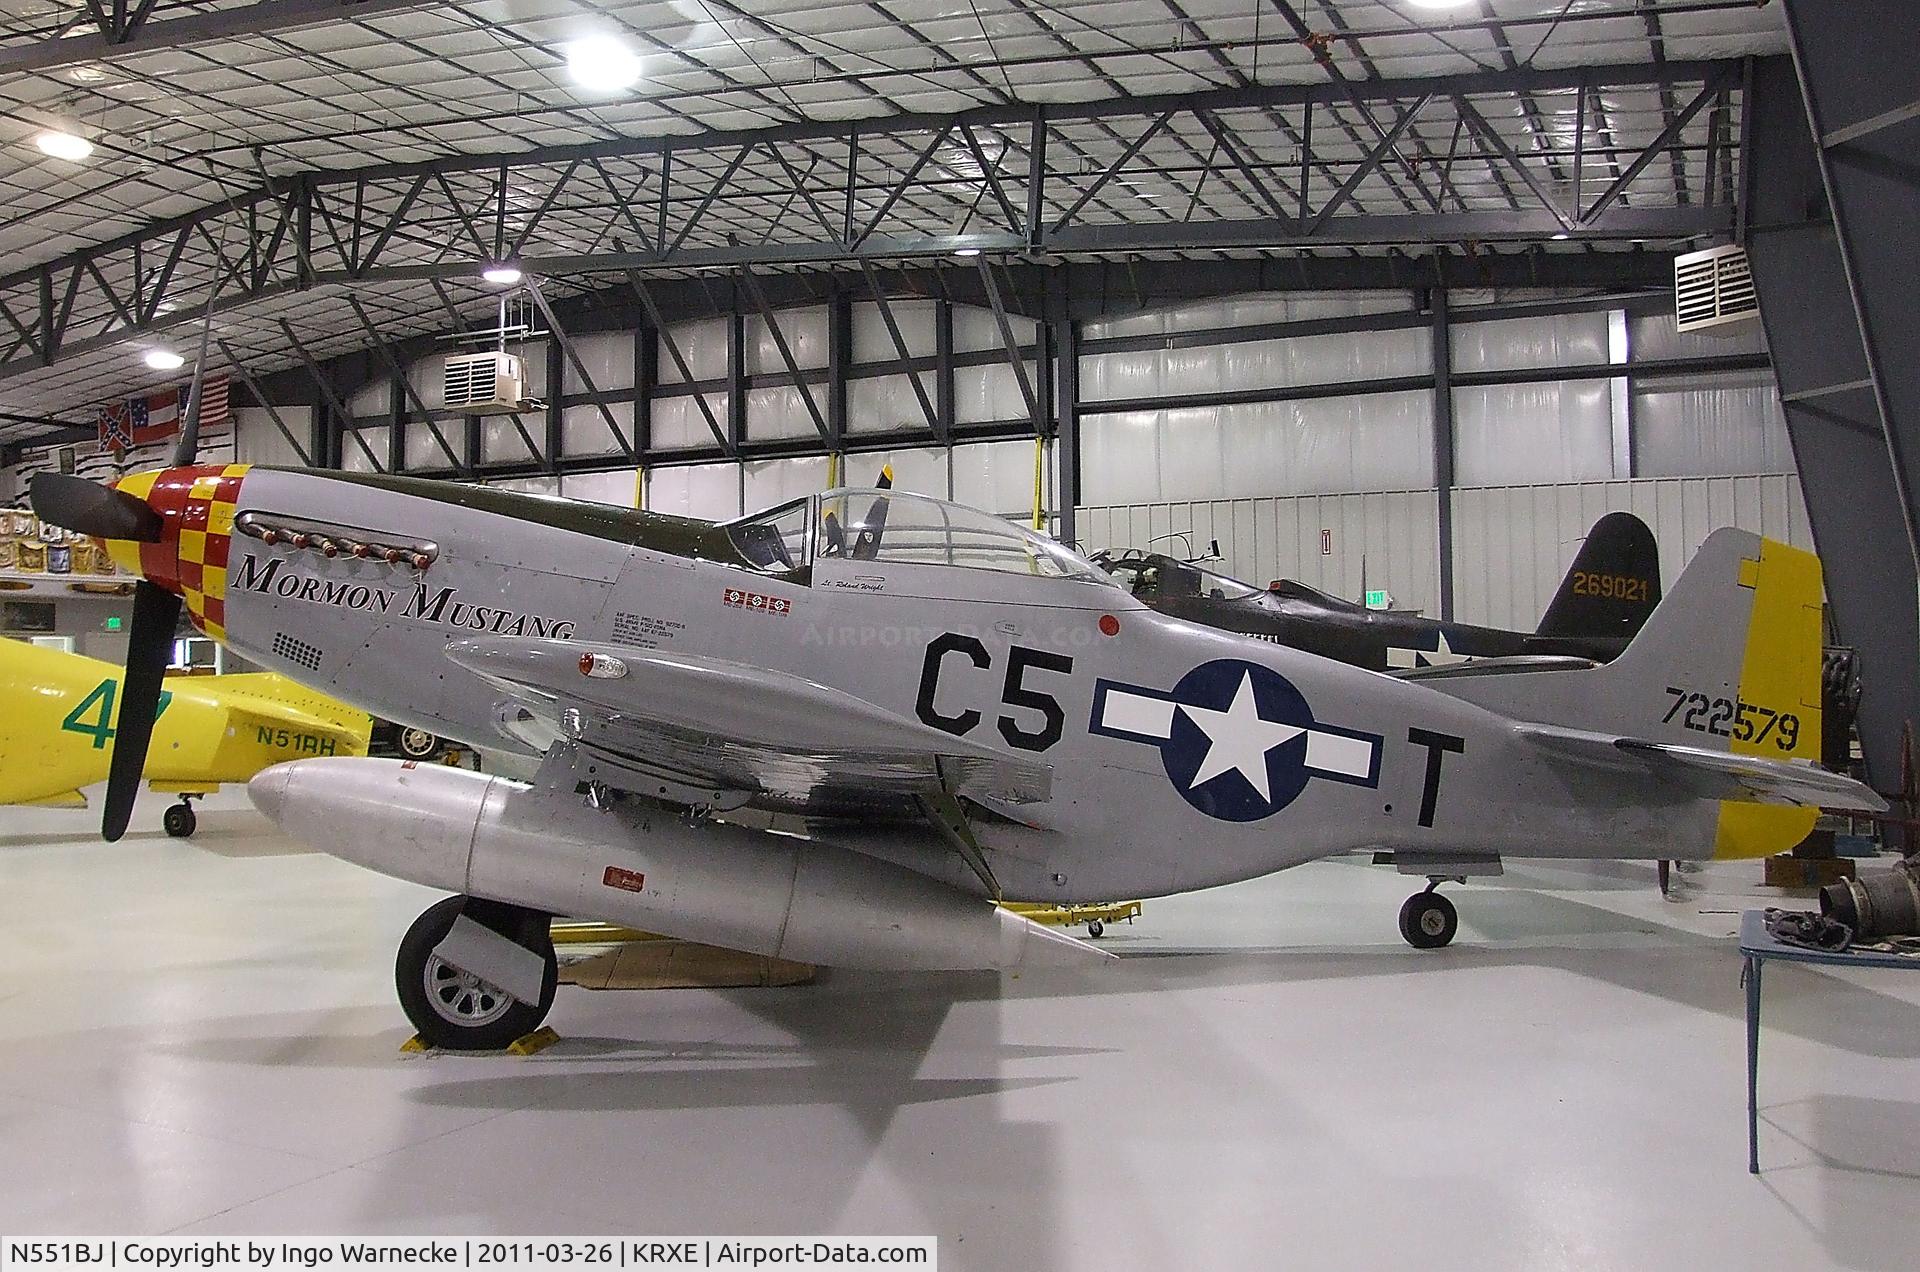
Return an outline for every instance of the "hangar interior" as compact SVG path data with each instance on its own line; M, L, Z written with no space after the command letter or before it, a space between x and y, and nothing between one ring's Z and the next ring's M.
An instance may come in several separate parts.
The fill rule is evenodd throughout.
M1860 759L1874 787L1909 790L1901 736L1920 695L1911 440L1920 380L1903 265L1920 242L1909 164L1920 85L1894 34L1916 26L1898 0L971 0L968 4L694 0L44 0L0 16L0 507L25 516L38 473L109 479L170 464L172 434L108 449L103 411L221 374L231 406L199 435L197 462L413 476L719 521L877 476L1035 528L1085 552L1160 551L1261 587L1284 578L1373 607L1531 633L1598 517L1630 510L1652 530L1668 585L1714 530L1732 525L1822 556L1826 638L1858 666ZM1899 1082L1920 1054L1920 987L1849 971L1775 971L1762 1118L1765 1184L1741 1172L1738 912L1812 895L1766 888L1753 860L1686 871L1663 899L1651 861L1521 863L1458 890L1462 939L1449 950L1405 949L1390 920L1407 881L1350 857L1147 904L1104 938L1116 967L1010 976L831 972L795 988L560 993L554 1047L533 1057L403 1056L384 951L429 894L296 845L234 788L208 798L191 842L161 834L159 797L143 795L128 843L98 843L95 810L8 807L1 841L19 991L0 1033L0 1101L12 1142L0 1228L49 1232L935 1232L949 1266L1219 1266L1300 1248L1358 1267L1422 1256L1448 1267L1728 1264L1767 1257L1849 1268L1894 1267L1914 1243L1920 1113ZM7 632L118 665L129 657L128 599L6 561ZM1737 321L1683 331L1675 257L1738 245ZM248 668L181 625L181 661ZM456 398L477 357L499 388Z

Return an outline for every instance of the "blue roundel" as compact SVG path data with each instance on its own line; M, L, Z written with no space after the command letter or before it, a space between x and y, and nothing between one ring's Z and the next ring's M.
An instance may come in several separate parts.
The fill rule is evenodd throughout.
M1174 686L1171 697L1184 709L1174 711L1170 734L1161 750L1164 767L1176 791L1200 812L1237 823L1262 819L1289 805L1305 788L1311 775L1306 766L1309 732L1316 722L1305 699L1287 679L1268 668L1239 659L1209 661L1192 669Z

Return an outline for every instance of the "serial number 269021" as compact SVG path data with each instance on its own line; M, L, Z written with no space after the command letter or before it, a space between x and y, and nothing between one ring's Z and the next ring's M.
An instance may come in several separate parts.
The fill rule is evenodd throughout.
M1800 721L1796 713L1780 711L1736 698L1712 697L1696 691L1669 686L1664 690L1673 700L1661 723L1669 723L1679 717L1679 723L1687 729L1746 742L1761 743L1770 742L1784 752L1793 752L1799 739Z

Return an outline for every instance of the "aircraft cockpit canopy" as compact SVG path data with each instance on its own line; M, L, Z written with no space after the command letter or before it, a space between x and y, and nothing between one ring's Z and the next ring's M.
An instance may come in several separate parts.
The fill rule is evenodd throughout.
M891 490L840 488L784 504L722 525L735 549L757 568L773 572L791 572L823 559L961 567L1118 586L1113 579L1076 552L1039 533L998 516L928 496Z

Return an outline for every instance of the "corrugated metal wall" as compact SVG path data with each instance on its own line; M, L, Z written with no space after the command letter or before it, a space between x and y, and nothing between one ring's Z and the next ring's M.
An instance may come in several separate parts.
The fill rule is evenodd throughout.
M1336 594L1358 598L1365 587L1388 589L1399 606L1433 609L1438 589L1437 506L1434 490L1082 507L1076 513L1080 542L1085 551L1149 547L1176 556L1206 554L1217 539L1222 572L1259 584L1289 576Z
M1712 529L1731 524L1811 549L1811 538L1797 477L1779 475L1667 478L1458 489L1453 501L1456 618L1523 630L1534 626L1592 523L1607 511L1630 510L1647 522L1660 542L1662 578L1670 583ZM1363 558L1367 588L1386 588L1397 606L1437 613L1437 498L1430 490L1284 498L1086 506L1076 511L1085 550L1149 547L1175 555L1202 554L1218 538L1222 572L1259 584L1289 576L1344 597L1361 598Z
M1798 479L1788 474L1754 476L1657 478L1523 487L1491 487L1456 490L1454 502L1454 561L1456 613L1463 620L1527 629L1536 623L1572 559L1587 528L1605 512L1625 509L1646 520L1659 541L1663 582L1670 583L1712 530L1730 524L1810 549L1813 545Z

